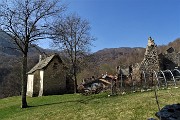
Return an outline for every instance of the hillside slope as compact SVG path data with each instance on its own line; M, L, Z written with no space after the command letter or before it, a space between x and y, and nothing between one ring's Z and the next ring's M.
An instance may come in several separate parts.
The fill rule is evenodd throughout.
M100 50L92 54L92 55L99 64L99 62L102 63L108 63L115 62L120 65L129 65L134 63L138 63L141 62L144 56L145 48L137 47L133 48L127 47L122 47L118 48L111 48ZM158 54L163 53L169 48L171 47L175 48L175 49L178 53L180 50L180 38L177 38L177 39L171 42L167 45L159 45L158 48ZM118 60L119 62L116 61Z
M155 113L159 110L155 101L154 92L144 92L142 93L134 93L121 96L122 95L116 96L108 97L108 93L104 93L88 96L84 96L77 94L73 94L54 96L47 96L41 97L27 98L28 103L30 107L26 109L20 109L20 97L11 97L0 100L0 119L3 120L44 120L42 119L51 120L101 120L99 119L108 120L146 120L149 118L155 118ZM180 93L180 89L174 89L167 90L162 90L158 91L158 96L159 102L161 109L164 105L178 103L180 98L179 91Z
M0 31L0 54L3 55L15 55L16 56L21 54L16 50L12 48L16 48L16 47L13 43L10 36L5 32L1 30Z
M1 30L0 31L0 98L2 98L15 95L19 95L21 90L21 52L13 48L16 48L16 46L11 39L11 37L5 32ZM49 53L53 52L50 50L46 50L37 46L35 47L37 48L33 47L29 49L28 64L28 70L32 68L38 61L38 57L40 53L41 54L39 51Z

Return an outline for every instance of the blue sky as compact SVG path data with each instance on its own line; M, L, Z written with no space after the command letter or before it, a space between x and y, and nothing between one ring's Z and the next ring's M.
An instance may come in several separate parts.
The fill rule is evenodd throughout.
M90 22L91 28L91 34L98 39L92 43L95 45L91 47L91 51L94 52L106 48L132 47L146 47L148 37L151 36L155 41L157 45L167 44L172 41L179 37L180 37L180 0L63 0L63 4L64 3L68 4L67 13L76 13L84 19L86 19Z

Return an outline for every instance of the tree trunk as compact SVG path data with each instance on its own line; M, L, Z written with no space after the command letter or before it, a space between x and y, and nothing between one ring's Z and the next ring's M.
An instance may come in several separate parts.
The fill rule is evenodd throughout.
M73 69L74 81L74 93L77 93L77 80L76 69L76 65L74 63L73 67L74 71Z
M22 101L21 108L27 108L28 107L26 99L27 84L27 73L26 75L27 67L27 53L25 54L23 54L23 59L22 63L23 61L22 68Z

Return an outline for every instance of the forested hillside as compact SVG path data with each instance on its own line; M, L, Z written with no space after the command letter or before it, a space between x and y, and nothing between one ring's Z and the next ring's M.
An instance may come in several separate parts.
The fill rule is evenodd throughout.
M22 60L20 52L16 49L17 47L12 41L10 36L6 33L4 31L0 30L0 98L17 95L20 95L21 87L21 62ZM40 51L43 52L52 52L48 50L45 50L37 46L35 47L37 48L33 47L29 50L28 67L28 69L32 68L38 61L38 57L40 53L41 55Z
M145 48L133 48L123 47L121 48L114 48L104 49L92 54L87 57L86 58L85 62L86 64L84 68L79 75L79 79L81 79L93 76L98 77L102 74L104 74L106 73L115 75L116 73L116 67L120 65L120 66L125 67L134 63L139 63L143 58L145 50Z
M0 55L7 55L5 56L9 55L18 56L20 53L15 49L16 47L12 42L10 36L6 33L4 31L0 30Z

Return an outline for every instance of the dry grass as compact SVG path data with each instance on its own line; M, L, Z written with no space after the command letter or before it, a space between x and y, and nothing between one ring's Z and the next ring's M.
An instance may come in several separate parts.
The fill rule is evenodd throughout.
M87 96L83 96L78 94L74 94L54 96L48 96L32 98L27 98L28 103L31 107L24 109L20 109L20 97L13 97L2 99L0 101L0 119L27 120L84 120L145 120L152 117L155 118L155 114L158 110L153 91L150 92L134 93L121 96L114 96L108 97L108 93L103 93L96 95ZM158 91L158 96L161 109L165 105L169 104L178 103L180 99L180 89L173 89L167 90L162 90Z

